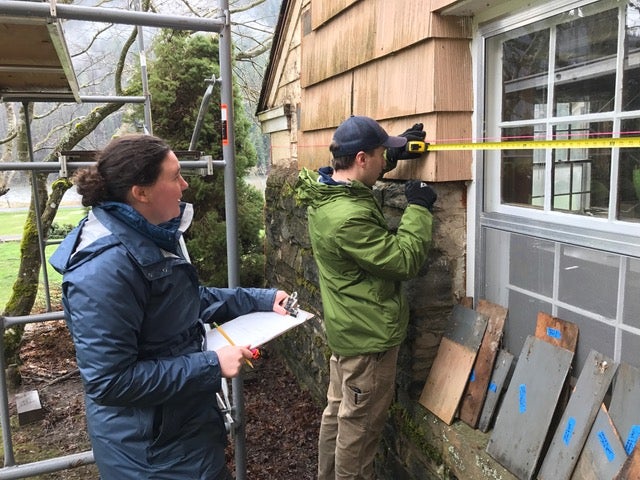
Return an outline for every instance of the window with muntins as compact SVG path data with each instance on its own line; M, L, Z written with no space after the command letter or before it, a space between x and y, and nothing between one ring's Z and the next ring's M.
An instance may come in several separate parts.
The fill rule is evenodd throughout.
M640 136L640 7L637 2L595 2L491 37L486 40L487 85L485 99L487 106L486 137L505 141L538 140L567 140L608 137ZM551 211L617 222L640 222L640 148L557 148L553 149L507 149L486 153L484 166L491 174L486 189L486 208L490 211L509 211L510 206L544 212Z
M577 363L580 368L591 349L640 367L640 220L640 148L573 148L487 150L478 155L482 173L481 204L479 208L475 295L509 308L509 319L505 332L505 347L518 356L527 335L533 334L538 312L542 311L579 325ZM603 0L592 2L549 2L537 8L479 26L484 61L481 87L484 109L478 122L487 141L573 140L594 138L640 137L640 2Z

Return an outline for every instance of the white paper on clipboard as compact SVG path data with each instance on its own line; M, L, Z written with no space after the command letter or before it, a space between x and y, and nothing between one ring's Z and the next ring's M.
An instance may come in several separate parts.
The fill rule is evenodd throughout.
M236 345L248 345L252 348L256 348L281 335L287 331L303 323L314 316L310 313L299 309L297 316L283 315L273 312L254 312L236 318L221 325L225 333L233 340ZM207 350L216 350L224 346L230 345L229 343L217 329L213 328L206 333L206 344Z

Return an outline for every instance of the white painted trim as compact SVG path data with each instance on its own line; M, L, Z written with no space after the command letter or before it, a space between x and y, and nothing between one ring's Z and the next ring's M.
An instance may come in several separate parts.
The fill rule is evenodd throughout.
M261 125L262 134L268 134L280 131L290 130L291 119L290 104L286 104L258 113L258 119Z

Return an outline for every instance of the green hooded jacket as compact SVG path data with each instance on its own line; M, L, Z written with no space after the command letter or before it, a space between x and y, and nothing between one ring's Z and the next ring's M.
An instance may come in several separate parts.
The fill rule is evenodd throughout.
M408 304L401 290L401 281L414 277L426 260L432 237L432 214L423 206L407 205L396 234L390 232L380 206L374 196L371 188L358 181L340 185L331 179L332 168L324 167L318 173L303 168L296 184L296 199L308 208L308 225L314 257L318 267L328 345L334 353L344 356L352 356L381 352L400 344L405 337L409 316Z

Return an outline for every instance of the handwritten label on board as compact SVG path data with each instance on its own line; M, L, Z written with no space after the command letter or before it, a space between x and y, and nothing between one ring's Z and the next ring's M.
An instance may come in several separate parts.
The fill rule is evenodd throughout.
M615 454L611 445L604 431L598 431L598 438L608 461L611 462L615 459Z
M526 412L527 407L526 388L526 384L521 384L519 388L519 412L522 414Z
M640 436L640 425L632 425L630 432L625 443L625 450L628 455L631 455L635 447Z
M550 327L547 327L546 331L548 336L555 339L561 339L562 335L559 329L554 328Z
M563 436L563 441L568 447L573 435L575 429L576 421L574 417L569 417Z

